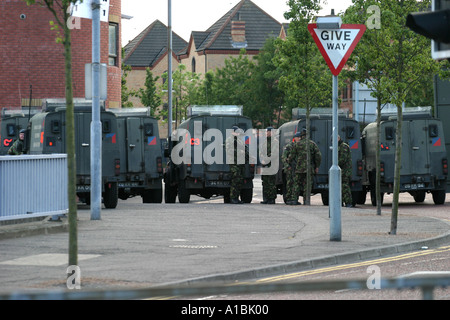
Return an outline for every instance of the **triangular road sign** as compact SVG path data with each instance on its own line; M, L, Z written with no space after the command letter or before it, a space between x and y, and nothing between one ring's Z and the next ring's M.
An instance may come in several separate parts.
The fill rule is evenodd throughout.
M337 76L341 71L362 36L366 29L365 24L342 24L340 29L318 29L316 24L309 24L308 29L330 69L333 75Z

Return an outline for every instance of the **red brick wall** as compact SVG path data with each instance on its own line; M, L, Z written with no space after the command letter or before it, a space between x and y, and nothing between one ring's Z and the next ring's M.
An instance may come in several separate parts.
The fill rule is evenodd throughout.
M50 29L49 21L54 19L48 9L37 5L27 6L23 0L0 0L0 108L16 109L21 107L21 99L28 99L30 86L32 85L34 99L65 98L65 82L63 45L55 43L56 33ZM72 29L72 61L74 98L85 98L84 77L84 65L92 61L92 21L87 19L81 19L81 29ZM116 107L120 100L120 65L121 61L119 57L119 67L108 66L108 106L112 101ZM101 62L108 64L108 23L101 22ZM119 36L120 34L121 0L110 0L110 14L119 17ZM21 19L22 14L26 15L26 19Z

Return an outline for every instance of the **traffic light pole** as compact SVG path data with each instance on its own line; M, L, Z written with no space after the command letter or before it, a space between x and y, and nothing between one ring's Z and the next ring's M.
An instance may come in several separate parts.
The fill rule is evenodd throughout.
M330 241L341 241L341 207L342 203L341 188L341 170L338 164L338 76L333 75L332 100L332 165L329 171L329 199L330 221Z

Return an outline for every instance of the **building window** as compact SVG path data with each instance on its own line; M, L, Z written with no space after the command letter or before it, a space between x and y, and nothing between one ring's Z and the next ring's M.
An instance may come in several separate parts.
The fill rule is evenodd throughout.
M195 73L196 71L196 62L195 58L192 58L191 66L192 68L192 72Z
M118 24L110 23L109 26L109 59L108 64L111 66L117 66L118 64Z

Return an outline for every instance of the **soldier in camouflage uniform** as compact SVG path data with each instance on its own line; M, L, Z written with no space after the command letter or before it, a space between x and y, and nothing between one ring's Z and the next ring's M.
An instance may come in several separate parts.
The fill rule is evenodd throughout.
M19 133L19 139L17 139L9 149L8 151L8 155L20 155L24 153L24 141L26 129L22 129Z
M307 148L306 129L301 130L301 137L298 143L298 153L296 171L296 175L298 175L298 181L299 187L304 197L306 193L307 181ZM316 173L317 173L320 166L322 157L319 149L317 145L313 140L309 140L311 168L311 178ZM309 194L311 191L311 187L310 185Z
M352 196L350 186L352 174L352 164L351 153L349 145L342 140L340 136L338 136L338 164L341 170L341 179L342 199L343 205L347 207L354 207L352 200Z
M298 155L298 145L300 138L300 133L298 132L293 136L293 141L286 145L283 152L282 157L283 171L285 175L286 179L286 204L291 205L296 205L300 204L298 201L299 190L298 175L296 175L296 166Z
M263 201L260 202L263 204L275 204L275 200L277 196L276 173L272 175L263 175L261 176L263 191ZM272 136L271 132L273 128L269 126L266 130L266 139L264 143L260 152L260 157L263 167L267 165L266 159L271 157L272 140L271 136ZM266 155L262 154L262 150L267 150ZM278 143L278 141L274 141L274 143Z
M229 164L231 176L230 195L230 202L233 204L239 204L244 203L239 200L240 193L244 180L245 166L245 162L242 164L238 164L238 159L243 156L245 160L247 157L247 149L243 140L240 136L244 132L237 126L232 126L233 131L231 136L227 138L226 143L225 141L227 156L227 160L234 160Z

